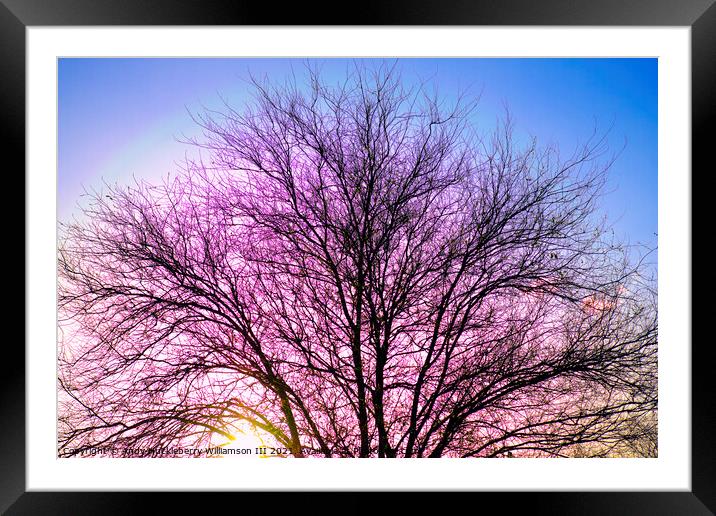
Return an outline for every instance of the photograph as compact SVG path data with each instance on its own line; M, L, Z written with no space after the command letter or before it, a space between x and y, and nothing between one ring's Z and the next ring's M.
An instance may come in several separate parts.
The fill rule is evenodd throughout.
M655 57L325 57L57 57L56 425L58 459L207 458L227 460L353 458L658 458L658 179L659 59Z

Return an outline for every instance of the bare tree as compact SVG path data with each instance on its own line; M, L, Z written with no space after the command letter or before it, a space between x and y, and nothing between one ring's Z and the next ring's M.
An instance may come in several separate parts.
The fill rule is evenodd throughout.
M530 141L518 146L509 117L488 137L479 137L471 124L474 105L461 99L452 107L421 89L406 89L394 68L355 69L342 84L328 85L310 70L305 85L292 81L278 85L254 79L255 97L251 106L196 115L205 137L194 141L211 159L191 161L179 175L158 185L114 186L88 203L82 221L63 226L59 251L60 377L59 455L73 456L95 447L116 455L123 447L147 450L177 445L209 446L246 424L296 456L458 457L656 455L656 292L627 247L619 244L596 212L609 165L604 138L595 136L568 157ZM624 448L628 443L643 443L647 434L655 446Z

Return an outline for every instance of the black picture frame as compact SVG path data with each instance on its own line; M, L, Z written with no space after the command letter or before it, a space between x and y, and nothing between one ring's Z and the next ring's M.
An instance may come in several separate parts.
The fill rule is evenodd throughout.
M691 344L692 362L692 488L691 492L606 492L474 493L450 494L451 503L489 504L508 510L555 514L712 514L716 513L716 451L710 437L716 435L716 416L713 385L714 346L705 326L716 305L706 292L710 282L708 244L711 218L709 209L714 182L711 142L708 130L716 112L716 7L713 0L610 0L598 2L587 0L504 0L500 2L457 0L403 0L381 3L369 1L341 11L332 3L296 3L280 7L268 2L197 0L0 0L0 132L7 179L24 177L25 161L25 30L28 26L99 25L531 25L691 26L692 53L692 208L692 340ZM236 496L241 496L242 512L252 503L266 504L239 494L25 492L25 351L7 332L4 339L6 365L0 375L2 418L0 425L0 510L12 514L132 514L145 512L158 501L164 514L185 508L189 497L199 497L210 503L212 512L219 502L238 508ZM270 502L278 510L287 503L332 512L334 494L321 494L318 502L313 493L291 493ZM365 493L351 493L339 502L343 507L364 512L374 506ZM7 230L17 232L16 242L25 242L25 228L16 222L19 207L6 210ZM422 503L424 492L390 496L390 505L412 501ZM20 244L12 257L16 271ZM24 180L15 187L24 190ZM12 326L8 313L5 325ZM23 264L27 258L23 245Z

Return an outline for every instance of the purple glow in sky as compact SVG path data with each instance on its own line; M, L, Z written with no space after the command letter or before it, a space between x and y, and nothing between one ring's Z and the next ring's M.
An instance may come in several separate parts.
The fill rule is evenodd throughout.
M291 457L551 457L658 456L658 346L655 262L640 260L645 249L627 244L656 244L656 62L652 60L499 59L315 60L198 59L78 60L60 61L58 300L58 453L60 457L89 456L100 448L114 457L153 456L166 446L196 447L198 456L251 432L249 450L272 446ZM76 213L82 220L65 224Z
M657 59L451 59L404 59L398 63L405 83L429 80L439 87L439 93L449 99L464 91L481 97L474 119L477 126L487 134L508 106L520 137L535 136L541 144L558 144L565 156L595 131L609 131L609 149L619 155L610 172L610 183L601 207L619 236L631 242L656 247L657 219ZM62 222L77 214L83 188L100 189L104 183L132 183L132 178L157 179L176 169L186 154L196 155L197 149L178 142L176 138L200 134L188 113L220 106L222 96L238 111L249 98L248 74L280 82L289 74L301 75L306 59L99 59L67 58L58 60L59 151L58 156L58 217ZM342 79L351 63L344 59L309 60L320 67L328 81Z

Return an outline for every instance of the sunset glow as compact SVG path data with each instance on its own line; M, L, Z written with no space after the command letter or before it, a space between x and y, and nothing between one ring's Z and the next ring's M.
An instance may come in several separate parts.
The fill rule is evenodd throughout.
M655 60L326 60L301 63L284 60L141 60L70 60L60 64L60 238L58 246L59 392L59 456L139 456L284 457L560 457L655 456L657 452L657 355L655 106ZM252 70L244 90L187 114L191 128L160 105L193 101L181 95L182 87L200 93L209 85L227 85L226 72L239 64ZM133 74L152 69L147 91L164 92L169 71L212 70L217 75L195 76L154 105L108 80L121 69ZM79 139L87 130L77 120L116 127L117 145L89 149L87 163L76 169ZM516 112L462 88L464 79L480 77L488 88L503 85ZM92 106L91 97L77 97L82 81L104 84L107 93L132 105L120 114L120 104ZM160 142L172 127L183 135L184 152ZM593 122L594 115L612 117L616 106L624 108L609 129ZM509 82L527 69L536 74L518 88ZM536 123L544 106L562 107ZM415 76L434 69L439 71L428 82ZM621 149L624 134L637 143ZM522 130L518 117L536 125ZM579 88L567 92L558 79Z

